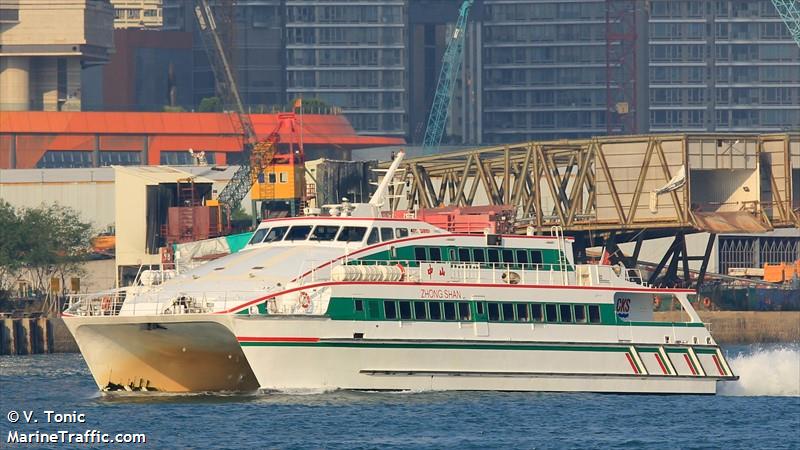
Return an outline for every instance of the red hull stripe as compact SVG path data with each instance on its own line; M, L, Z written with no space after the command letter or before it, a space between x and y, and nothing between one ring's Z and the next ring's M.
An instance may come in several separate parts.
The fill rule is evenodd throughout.
M697 375L697 373L690 359L688 354L684 354L684 358L692 373L692 375Z
M654 355L656 360L658 363L663 373L663 374L667 375L668 374L667 370L660 357L658 353L655 353Z
M252 337L238 336L237 339L240 342L317 342L321 339L314 337Z
M421 283L399 282L362 282L348 281L338 282L330 281L311 284L282 291L277 292L269 295L260 297L238 306L222 311L217 312L214 314L225 314L241 310L270 298L302 290L327 286L338 285L361 285L366 287L386 285L424 287L428 286L447 287L491 287L507 289L518 289L522 288L535 289L547 289L598 290L606 290L624 292L659 293L682 292L687 292L694 293L694 290L684 289L677 289L649 290L646 288L639 289L635 288L623 288L588 286L537 285L518 285L477 283Z
M716 355L712 355L712 358L717 368L720 375L725 376L725 374L718 359Z
M634 363L634 362L630 354L631 353L625 353L626 357L635 374L639 374L639 371Z

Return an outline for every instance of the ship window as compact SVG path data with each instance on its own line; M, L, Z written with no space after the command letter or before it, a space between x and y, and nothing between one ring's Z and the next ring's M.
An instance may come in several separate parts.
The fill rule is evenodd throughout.
M261 229L256 230L254 234L249 242L249 244L256 244L261 243L264 238L268 232L270 230L266 228L263 228Z
M268 180L269 184L275 184L276 182L276 174L274 173L269 173L268 176Z
M317 225L311 234L309 239L315 241L331 241L335 238L338 231L340 227L336 226L321 225Z
M592 323L600 323L601 321L601 315L599 305L589 305L588 308L589 318L589 322Z
M476 311L478 315L483 315L484 313L484 303L482 302L476 302Z
M449 261L453 262L457 261L456 254L456 249L452 248L450 248L449 251Z
M337 239L337 241L350 242L358 242L362 241L366 232L366 227L343 227L342 230Z
M500 319L499 304L497 303L492 302L488 303L488 317L490 321L499 321Z
M284 172L280 172L279 175L279 182L282 183L287 183L288 181L288 174Z
M442 316L441 311L441 306L440 302L429 302L429 306L430 316L431 320L441 320Z
M379 319L380 315L380 302L378 301L369 301L367 304L368 310L368 314L369 318L375 320Z
M502 303L503 322L504 321L513 321L515 320L514 315L514 305L511 303Z
M399 314L401 319L406 320L411 319L412 317L411 306L411 302L407 301L400 301L399 304Z
M414 250L415 259L418 261L426 261L427 259L426 252L424 247L415 247Z
M517 250L516 253L517 258L517 262L521 264L527 264L529 261L528 256L528 252L525 250Z
M414 304L414 310L415 318L418 320L426 320L427 318L427 313L425 305L425 302L421 301L415 301Z
M541 304L531 304L531 315L532 321L537 322L541 322L543 321L543 317L542 306Z
M585 323L586 321L586 306L584 305L574 305L574 310L575 322L581 323Z
M275 227L271 229L267 234L266 239L265 237L264 242L274 242L282 240L288 229L288 227L284 226L282 227Z
M443 303L444 307L444 316L445 320L456 320L456 310L455 303L453 302L445 302Z
M557 312L557 308L555 304L546 304L545 307L546 317L546 321L549 322L556 322L558 321Z
M488 261L492 263L497 263L500 261L499 257L499 253L498 249L492 248L487 250L488 257Z
M537 250L533 250L531 251L530 252L530 258L531 256L530 262L534 264L541 264L543 260L542 257L542 252Z
M409 234L408 229L404 228L397 228L396 231L396 237L399 238L403 238L408 236Z
M471 261L469 249L463 248L459 248L458 251L458 260L464 262L469 262Z
M397 315L396 306L394 301L384 301L384 311L386 319L396 319Z
M514 255L513 250L509 249L503 249L502 252L502 260L504 263L513 264L514 262Z
M429 253L429 259L432 261L440 261L442 260L441 249L437 247L432 247L428 249Z
M521 304L516 304L516 309L517 321L522 322L527 322L528 320L528 311L527 304L525 304L519 303Z
M311 226L307 225L301 225L299 226L292 226L286 236L284 240L290 241L301 240L305 240L308 236L311 230Z
M359 312L362 311L363 311L363 300L354 300L354 310Z
M473 261L478 262L485 262L486 258L484 249L480 248L473 248L472 251L473 257Z
M367 240L367 244L370 245L375 244L379 242L379 238L378 229L376 228L372 228L368 236Z
M568 323L569 323L573 322L572 311L571 305L566 304L563 304L559 305L561 320L561 322Z
M459 302L458 305L458 311L460 320L465 321L467 321L471 319L471 313L469 305L469 303L465 302Z
M389 241L394 239L394 232L393 228L380 228L380 232L381 240L384 241Z

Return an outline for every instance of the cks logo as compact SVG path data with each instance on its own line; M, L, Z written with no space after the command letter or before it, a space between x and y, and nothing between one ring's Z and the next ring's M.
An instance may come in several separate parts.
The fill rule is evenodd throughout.
M626 319L629 317L630 309L630 298L616 298L616 306L615 308L617 316L622 319Z

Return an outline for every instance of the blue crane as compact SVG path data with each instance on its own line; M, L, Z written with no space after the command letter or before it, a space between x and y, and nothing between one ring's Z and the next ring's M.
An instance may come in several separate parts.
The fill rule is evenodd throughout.
M423 144L423 153L428 154L437 150L441 142L446 124L453 92L455 87L455 82L462 64L464 44L468 14L474 0L464 0L460 7L458 19L452 33L448 38L446 49L443 56L441 68L433 101L427 123Z
M788 29L795 42L800 46L800 2L793 0L771 0Z

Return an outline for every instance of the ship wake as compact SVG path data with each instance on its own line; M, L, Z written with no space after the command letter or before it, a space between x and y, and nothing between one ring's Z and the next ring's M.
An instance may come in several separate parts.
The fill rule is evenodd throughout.
M734 372L741 378L737 381L721 383L720 394L730 396L800 396L800 343L786 346L766 349L756 349L749 353L741 353L728 359Z

